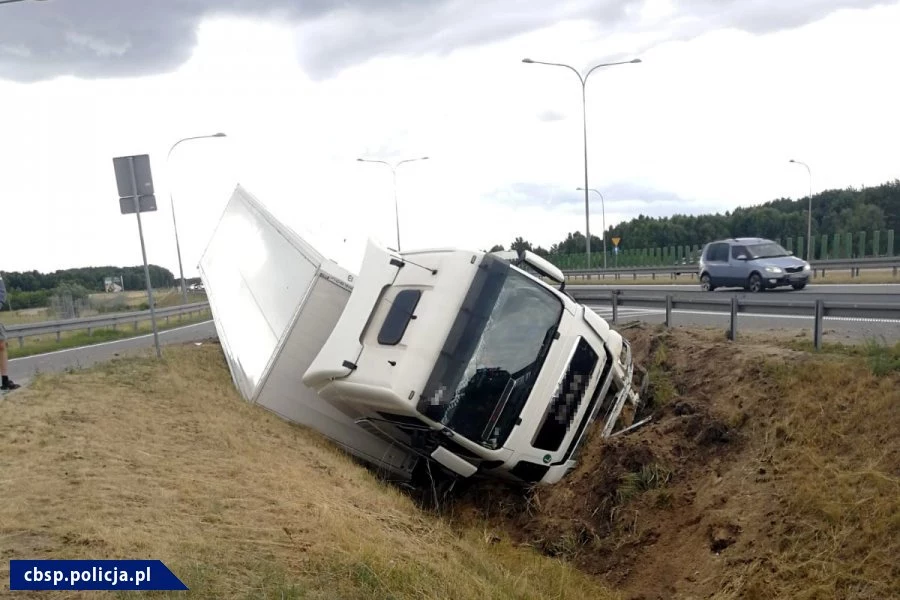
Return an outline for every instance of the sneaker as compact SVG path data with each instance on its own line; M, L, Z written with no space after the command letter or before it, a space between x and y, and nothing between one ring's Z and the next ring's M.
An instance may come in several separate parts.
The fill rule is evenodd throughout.
M8 380L8 384L0 386L0 391L6 392L15 390L21 387L20 385L13 382L14 381Z

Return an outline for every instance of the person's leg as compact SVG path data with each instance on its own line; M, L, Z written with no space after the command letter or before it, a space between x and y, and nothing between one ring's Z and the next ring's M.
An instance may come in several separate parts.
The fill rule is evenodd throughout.
M12 382L8 377L8 355L6 343L6 333L1 323L0 326L0 390L7 391L19 388L19 385Z
M2 323L0 323L0 374L3 378L5 384L6 377L8 374L8 360L6 344L6 331Z

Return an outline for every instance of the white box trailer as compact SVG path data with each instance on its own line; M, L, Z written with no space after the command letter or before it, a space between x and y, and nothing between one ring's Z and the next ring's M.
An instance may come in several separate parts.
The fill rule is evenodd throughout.
M267 211L262 204L241 186L236 187L199 263L201 278L206 289L219 339L235 385L247 401L261 406L290 421L310 427L324 435L358 458L402 479L408 479L416 462L415 456L395 443L360 428L351 416L319 397L316 391L303 383L302 378L334 329L351 295L354 276L321 254Z

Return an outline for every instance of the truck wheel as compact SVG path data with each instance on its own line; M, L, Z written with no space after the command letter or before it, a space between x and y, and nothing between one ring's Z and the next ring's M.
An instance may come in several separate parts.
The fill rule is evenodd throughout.
M701 277L700 283L702 291L710 291L708 292L714 291L715 287L712 285L711 280L708 274L704 273Z
M757 273L752 273L748 281L748 290L755 293L764 290L764 285L761 276Z

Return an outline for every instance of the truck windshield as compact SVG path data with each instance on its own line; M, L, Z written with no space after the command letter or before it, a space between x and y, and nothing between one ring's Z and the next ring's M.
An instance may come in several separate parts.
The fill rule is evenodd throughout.
M488 448L497 449L505 442L515 423L539 373L561 317L563 305L559 298L497 257L486 255L472 284L420 400L418 408L421 413L469 439Z

